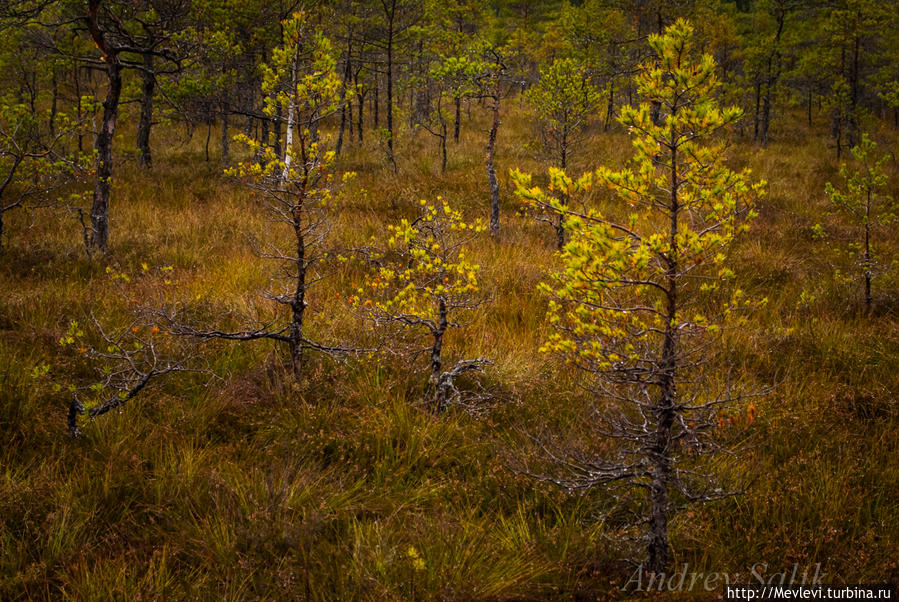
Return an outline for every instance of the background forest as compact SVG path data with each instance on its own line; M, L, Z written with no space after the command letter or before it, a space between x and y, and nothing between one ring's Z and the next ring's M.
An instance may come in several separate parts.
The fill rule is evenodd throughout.
M895 231L899 118L899 3L873 0L585 0L581 2L482 0L7 0L0 13L0 599L456 599L460 600L621 599L645 596L651 574L677 577L651 589L717 596L724 584L794 581L822 574L824 583L898 583L899 288ZM680 575L702 573L695 585L677 585Z

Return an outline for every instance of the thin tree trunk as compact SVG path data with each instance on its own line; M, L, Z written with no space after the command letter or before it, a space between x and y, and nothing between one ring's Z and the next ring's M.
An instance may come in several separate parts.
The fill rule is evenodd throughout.
M291 63L291 92L288 97L287 116L287 126L283 159L284 163L284 167L282 173L282 180L288 180L292 158L291 155L293 142L296 93L298 49Z
M303 370L303 321L306 304L305 300L306 284L306 271L304 230L300 217L302 213L302 199L294 210L294 219L293 223L296 239L296 251L297 255L296 264L297 269L296 286L290 305L292 314L289 330L289 344L293 374L297 382L301 381Z
M373 126L376 130L379 126L379 108L380 104L379 95L379 87L380 83L376 72L374 75L374 82L372 102L373 108ZM360 141L361 139L361 133L360 135Z
M150 133L152 125L153 109L153 100L156 82L153 70L153 56L148 53L143 55L144 68L141 72L142 83L141 102L141 108L137 136L137 146L140 152L139 164L146 167L150 167L152 163L152 158L150 146Z
M614 114L614 86L611 81L609 84L609 90L607 108L607 113L603 128L604 131L608 131Z
M347 122L347 117L348 103L346 101L346 92L351 76L351 64L350 57L351 47L348 42L342 85L340 92L340 121L338 133L338 137L335 150L336 154L339 156L342 150ZM353 117L349 116L350 125ZM352 137L352 131L350 131L350 137ZM352 129L352 124L349 128Z
M282 109L279 102L276 108L275 117L273 125L274 135L274 152L277 157L281 157L283 152L282 145L282 140L281 125L283 117Z
M205 159L207 163L210 161L209 149L209 145L211 136L212 122L207 122L207 134L205 144Z
M112 145L116 127L118 107L122 86L122 67L116 54L106 55L106 70L108 81L107 95L103 104L103 120L96 138L97 159L96 164L96 181L91 212L91 244L104 253L108 250L110 184L112 172Z
M442 135L440 136L441 144L442 161L441 164L441 173L445 173L447 165L447 127L445 121L441 123L442 127Z
M492 112L492 123L489 132L488 142L486 152L486 161L487 173L490 190L490 221L489 225L491 236L498 237L500 228L499 221L499 187L495 169L495 151L498 128L500 124L499 113L500 105L498 75L495 78Z
M357 138L360 143L363 142L364 134L364 129L363 131L364 123L364 94L360 93L357 108Z
M221 156L221 161L223 166L228 166L230 161L229 156L228 118L229 116L227 107L223 102L221 113L221 147L222 151Z
M445 387L441 387L440 379L442 372L442 338L448 326L448 311L444 301L440 298L438 306L438 324L436 329L432 331L433 341L430 358L431 370L431 374L429 380L429 386L434 390L434 409L435 413L439 414L444 410L447 403Z
M458 96L454 98L455 109L454 120L454 142L458 143L460 135L461 107L461 98L462 97Z
M755 100L754 123L754 129L753 140L757 141L759 137L760 119L761 91L761 83L756 81L755 88Z
M388 141L387 140L389 158L396 173L397 170L394 152L394 135L393 112L393 17L392 13L389 23L387 53L387 119Z
M677 166L677 147L671 149L671 176L669 242L666 271L666 323L662 351L659 364L661 371L659 378L660 392L659 401L653 411L656 421L655 437L649 449L651 466L650 493L650 516L647 549L647 571L658 575L664 571L668 561L668 538L667 531L670 500L669 487L672 481L671 452L671 433L675 418L678 333L677 328L678 301L677 296L677 282L679 265L678 236L679 203L678 190L680 184Z
M859 72L860 58L860 37L857 33L854 39L850 86L850 108L848 117L847 138L847 146L852 147L856 146L858 142L858 125L857 110L859 98L859 83L860 76ZM861 20L861 15L859 14L857 19Z
M867 198L865 210L865 240L864 263L865 291L865 301L866 309L870 312L872 302L871 291L871 263L870 240L870 223L871 189L867 190Z

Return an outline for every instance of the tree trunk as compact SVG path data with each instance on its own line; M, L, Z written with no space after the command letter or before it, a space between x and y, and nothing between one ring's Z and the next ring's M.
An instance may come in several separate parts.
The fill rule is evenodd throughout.
M440 136L441 146L442 159L441 164L441 173L445 173L447 165L447 126L444 120L442 124L442 135Z
M376 130L379 126L379 108L380 104L379 95L379 87L380 83L376 73L374 76L374 82L372 102L373 114L373 126Z
M348 104L346 101L346 92L351 76L350 46L348 43L342 84L340 94L340 121L335 152L339 156L342 150L347 122L347 114ZM352 115L349 118L351 124ZM352 130L349 135L352 137Z
M492 110L492 123L489 132L488 142L486 152L486 159L487 173L490 190L490 221L489 226L491 235L495 237L499 236L499 203L500 199L499 194L499 187L494 164L495 150L498 128L500 124L499 115L499 110L500 106L498 76L497 74L496 79Z
M864 262L865 294L865 301L866 309L870 312L872 302L871 291L871 263L870 240L870 219L871 197L871 189L867 190L867 197L865 211L865 239Z
M211 132L212 124L210 121L207 125L207 134L205 144L205 159L208 164L210 159L209 152L209 145L211 137Z
M760 119L761 91L761 83L756 81L755 88L755 100L754 123L754 129L753 140L757 142L759 137Z
M456 96L454 99L455 108L454 121L454 142L458 143L460 135L461 107L461 97Z
M279 102L276 108L275 117L273 125L274 135L274 152L277 157L281 157L283 152L282 145L281 125L283 116L280 103Z
M150 133L152 125L153 109L153 100L156 82L153 70L153 56L148 53L143 56L144 68L141 72L142 83L141 108L137 136L137 146L140 152L139 159L139 164L146 167L150 167L152 163L150 144Z
M363 135L364 117L364 94L360 93L359 92L359 96L357 108L357 138L360 143L363 142L364 134Z
M386 108L387 112L387 121L388 139L387 143L389 158L396 173L397 170L394 152L394 135L393 112L393 41L394 33L393 26L394 12L391 12L389 18L387 50L387 104Z
M106 70L108 81L107 95L103 103L103 117L101 126L96 138L95 148L97 152L96 169L96 181L91 212L91 245L104 253L108 250L109 228L109 205L112 169L112 145L116 127L118 107L122 87L121 64L116 54L107 54L106 59Z
M287 128L285 137L284 154L283 156L284 166L282 173L282 180L287 180L289 176L292 156L291 155L293 142L296 95L297 73L297 65L299 49L298 48L291 63L291 92L288 97L287 116Z
M228 112L225 104L223 102L221 114L221 147L222 151L221 156L221 162L223 167L227 167L230 161L229 156L228 114Z
M762 105L762 109L760 129L760 142L763 148L766 148L768 143L768 132L770 120L770 88L766 87L766 92L763 98Z
M292 316L289 331L289 345L293 375L297 382L301 381L303 370L303 353L304 349L303 334L303 321L306 304L305 300L306 284L306 272L304 231L300 216L302 215L302 199L294 210L294 219L293 223L296 240L296 250L297 256L296 263L297 273L295 290L290 304Z
M607 113L603 128L604 131L608 131L614 114L614 86L611 81L609 84L609 90L607 108Z
M675 407L677 398L676 382L678 345L677 315L679 310L677 297L679 261L678 236L679 202L678 189L680 185L677 163L677 146L671 148L670 187L670 205L669 246L666 261L666 323L659 365L660 369L659 380L660 393L657 405L652 409L655 420L655 435L648 450L651 467L650 494L650 517L647 538L647 571L658 575L664 572L668 559L668 515L670 502L669 487L673 481L671 461L671 434L676 415ZM673 134L671 144L676 144Z
M441 387L442 363L442 338L448 326L448 313L446 305L444 301L440 298L438 306L438 324L436 329L432 331L433 341L430 360L431 366L431 374L429 380L429 386L434 390L434 409L435 413L440 414L445 408L447 403L445 387Z
M850 106L847 125L847 146L851 148L858 144L859 135L858 116L857 117L858 109L860 77L859 71L860 65L860 35L856 34L854 39L853 52L850 81ZM861 15L859 14L857 19L861 20Z

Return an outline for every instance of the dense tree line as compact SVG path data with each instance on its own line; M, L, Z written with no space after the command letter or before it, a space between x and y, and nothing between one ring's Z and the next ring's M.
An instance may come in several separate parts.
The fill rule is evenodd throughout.
M0 13L5 34L0 56L4 105L25 105L33 115L46 113L47 135L52 137L57 114L68 112L90 120L96 157L89 248L107 249L112 174L118 155L112 144L118 117L124 106L138 105L135 141L139 163L150 167L153 156L152 125L164 119L182 122L188 135L206 125L207 160L212 125L219 125L222 163L229 165L230 139L236 127L283 158L290 124L283 107L265 111L275 90L262 90L262 69L283 36L283 22L296 11L304 11L311 28L330 38L341 81L339 110L329 118L337 130L337 153L370 135L382 141L385 161L396 170L396 149L410 133L420 128L435 134L446 156L449 127L456 142L462 125L463 104L494 112L493 126L485 139L492 233L499 232L498 196L492 148L501 132L502 98L551 78L571 97L579 85L589 99L574 123L561 124L537 91L530 96L548 121L545 132L554 138L550 160L564 164L585 121L613 128L620 107L632 102L637 91L631 79L637 65L652 52L646 40L681 16L696 22L703 48L717 60L721 100L741 107L746 115L739 129L745 138L763 146L780 135L778 123L785 112L802 108L810 125L830 129L836 155L859 143L864 121L872 114L899 120L896 4L869 0L653 1L589 0L574 3L468 0L464 2L388 0L326 2L298 0L232 2L228 0L13 0ZM85 131L79 131L71 144L85 151ZM568 72L566 81L558 80L562 64Z

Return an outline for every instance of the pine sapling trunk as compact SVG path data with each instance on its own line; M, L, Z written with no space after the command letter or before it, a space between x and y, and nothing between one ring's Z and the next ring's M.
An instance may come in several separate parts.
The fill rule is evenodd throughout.
M142 83L141 102L141 108L137 136L137 146L140 152L139 161L140 165L150 167L152 163L150 144L150 134L152 125L153 109L153 100L156 82L153 70L153 56L148 53L143 56L144 68L141 72Z
M442 156L441 165L441 173L445 173L447 165L447 126L444 120L441 123L441 131L442 133L440 137L441 145L441 152Z
M454 119L454 142L458 143L460 135L461 107L461 97L457 95L454 99L455 108Z
M283 115L283 111L279 102L275 111L275 117L273 125L274 139L274 152L277 157L281 157L283 152L282 145L282 137L281 126Z
M337 155L340 155L343 145L344 137L348 119L348 107L351 111L351 103L346 103L346 90L351 78L351 62L350 57L351 47L348 43L347 50L347 56L345 63L342 85L340 93L340 120L338 136L335 151ZM349 115L350 129L350 138L352 138L352 114Z
M205 161L208 163L210 160L209 149L209 145L211 137L212 123L208 121L207 126L207 134L205 142Z
M221 161L223 166L227 166L229 163L229 146L228 123L228 112L227 107L223 102L221 113L221 147L222 151L221 156Z
M610 82L609 87L607 110L606 118L603 127L603 131L608 131L611 121L614 115L614 87Z
M668 540L667 529L670 500L669 487L672 481L671 454L671 433L675 418L678 334L676 324L678 309L677 289L678 269L678 221L680 208L678 194L679 180L677 168L677 148L673 145L677 139L674 131L671 131L671 175L669 242L665 280L666 284L666 323L659 366L659 399L653 412L656 423L656 432L649 449L651 469L650 500L651 504L647 548L647 569L649 573L661 574L665 569L668 559Z
M870 188L866 191L867 195L865 213L865 240L864 263L865 293L865 300L866 310L870 312L872 303L871 290L871 263L870 240L870 219L871 197L871 191Z
M360 143L363 142L364 136L364 95L360 93L358 94L357 117L357 139ZM356 87L359 91L358 81Z
M489 227L491 235L495 237L499 236L499 187L494 164L495 151L498 128L500 123L499 116L499 110L500 106L498 76L494 76L497 80L495 84L495 88L493 98L492 113L493 117L488 139L486 158L487 173L491 196L490 201L490 220Z
M301 198L294 207L293 226L296 239L296 286L290 303L291 311L291 320L289 330L289 346L293 375L297 382L301 381L303 369L303 352L304 348L303 333L303 321L306 305L305 298L307 265L305 259L305 239L304 230L301 218L303 209L303 201Z
M560 252L564 247L566 239L566 235L564 225L564 215L560 212L556 217L556 221L553 225L556 232L556 240L557 248ZM567 128L563 130L560 161L560 166L563 171L567 169ZM563 207L567 205L567 196L563 193L559 195L559 199Z
M395 174L397 169L394 153L394 134L393 111L393 40L394 32L393 25L394 13L390 12L387 46L387 91L387 122L388 138L387 142L389 159L393 166Z
M434 409L435 413L440 414L445 408L448 402L448 391L441 381L442 371L442 348L443 336L448 326L448 311L444 300L440 298L438 306L438 323L436 328L432 329L433 344L432 345L430 361L431 365L431 374L429 380L429 386L434 390Z
M97 162L96 175L97 175L91 211L91 244L105 254L108 248L109 228L109 205L112 169L112 145L116 127L118 107L122 86L122 67L117 55L112 54L106 57L106 70L108 81L107 95L103 104L103 115L101 127L96 137Z
M288 96L287 115L287 126L284 149L283 150L284 154L283 158L284 166L282 173L282 180L288 180L290 171L292 155L291 157L294 132L294 125L296 98L297 70L297 65L299 50L298 48L291 62L291 90Z

